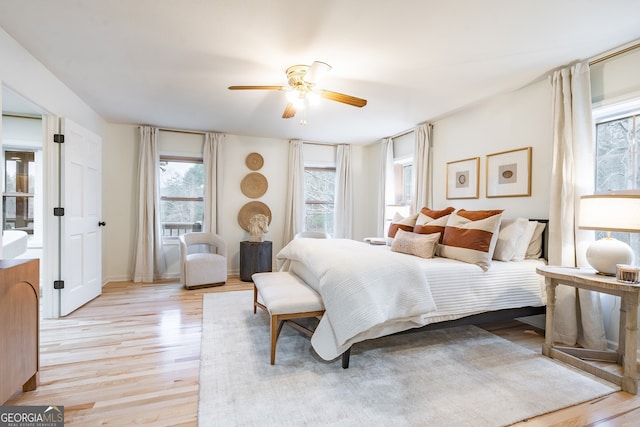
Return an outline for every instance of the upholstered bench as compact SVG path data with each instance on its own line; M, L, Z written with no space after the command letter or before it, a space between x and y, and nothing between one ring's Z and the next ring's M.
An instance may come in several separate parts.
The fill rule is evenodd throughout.
M319 295L295 274L288 272L263 272L253 274L252 278L254 285L254 302L253 309L255 314L258 306L270 314L271 365L275 364L276 343L284 322L289 321L290 325L309 336L314 332L303 326L291 320L320 316L324 313L324 306Z

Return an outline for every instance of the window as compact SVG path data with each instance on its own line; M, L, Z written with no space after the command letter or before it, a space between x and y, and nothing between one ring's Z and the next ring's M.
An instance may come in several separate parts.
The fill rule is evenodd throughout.
M393 172L392 176L387 175L387 179L385 191L384 233L386 234L391 221L396 213L404 217L409 216L416 208L413 204L415 200L414 194L415 190L413 180L413 162L415 154L415 132L408 132L392 139L393 156Z
M3 229L17 229L25 231L33 235L34 209L35 177L35 156L34 152L28 151L5 151L5 187L3 195Z
M305 191L305 231L319 231L333 234L334 224L334 209L335 191L336 167L305 167L304 183Z
M204 170L202 159L194 158L175 157L161 156L159 169L160 191L160 212L164 241L176 240L179 235L192 231L201 231L204 214Z
M402 159L395 159L393 166L393 183L389 184L393 186L393 204L387 205L385 209L385 220L384 229L386 233L393 217L396 213L404 217L410 216L411 210L411 206L413 190L413 157L407 157Z
M619 190L629 190L640 189L640 100L635 102L620 104L603 109L594 111L596 148L595 153L595 193L601 193ZM627 243L633 248L636 254L640 254L640 233L612 233L612 237ZM606 232L596 232L596 238L606 237Z
M395 204L403 206L410 206L412 197L412 176L413 170L412 159L407 159L407 160L396 162L394 165L395 194Z

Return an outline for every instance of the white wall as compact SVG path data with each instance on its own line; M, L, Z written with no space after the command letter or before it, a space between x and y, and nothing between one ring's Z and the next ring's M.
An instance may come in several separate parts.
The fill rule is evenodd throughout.
M238 213L244 204L253 200L261 201L271 209L273 219L265 239L273 242L274 265L276 253L283 247L284 214L288 173L287 168L289 145L287 140L230 135L226 135L223 141L223 212L220 222L219 232L227 242L229 259L229 274L239 274L239 242L248 239L249 233L241 228L237 220ZM103 152L105 168L103 173L104 197L103 204L104 220L108 223L103 232L104 255L103 272L104 281L119 281L132 279L137 213L137 172L139 139L137 126L112 124L107 127L107 142ZM240 184L245 175L251 172L245 163L246 156L255 151L263 156L265 165L258 171L267 178L268 188L265 194L257 199L250 199L241 192ZM201 152L203 136L170 132L160 132L160 150L168 153L188 155ZM356 191L354 198L356 218L363 218L354 222L354 238L359 240L375 231L375 218L360 213L369 211L369 204L373 203L367 191ZM354 182L355 189L369 188L371 184L365 169L368 164L363 147L352 147ZM318 165L335 164L335 146L304 145L305 162ZM166 247L168 266L167 277L178 277L178 247Z
M138 157L138 127L129 125L107 125L106 141L103 145L103 220L107 223L103 230L103 282L131 280L133 271L133 256L135 245L137 190L135 183L137 179Z
M504 217L548 218L551 171L549 167L552 157L551 90L549 82L544 80L510 93L495 97L480 105L435 122L433 134L433 209L440 209L450 206L468 209L505 209ZM532 188L530 197L512 197L486 198L486 155L532 146ZM446 198L446 163L480 156L479 199L460 199L450 200Z
M0 27L0 81L15 92L32 102L46 111L55 115L68 118L97 134L104 138L106 122L71 90L31 55L8 34Z

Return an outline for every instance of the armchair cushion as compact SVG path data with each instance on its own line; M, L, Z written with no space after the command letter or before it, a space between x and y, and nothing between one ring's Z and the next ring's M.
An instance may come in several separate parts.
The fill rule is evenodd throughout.
M185 233L179 238L180 244L180 256L181 280L184 286L188 289L199 287L222 285L226 282L227 276L227 252L226 245L222 237L213 233L201 232Z

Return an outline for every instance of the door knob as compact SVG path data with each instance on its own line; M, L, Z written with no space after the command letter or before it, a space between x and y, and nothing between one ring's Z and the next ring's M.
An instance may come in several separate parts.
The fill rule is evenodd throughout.
M106 226L106 222L102 221L99 221L98 224L98 226Z

